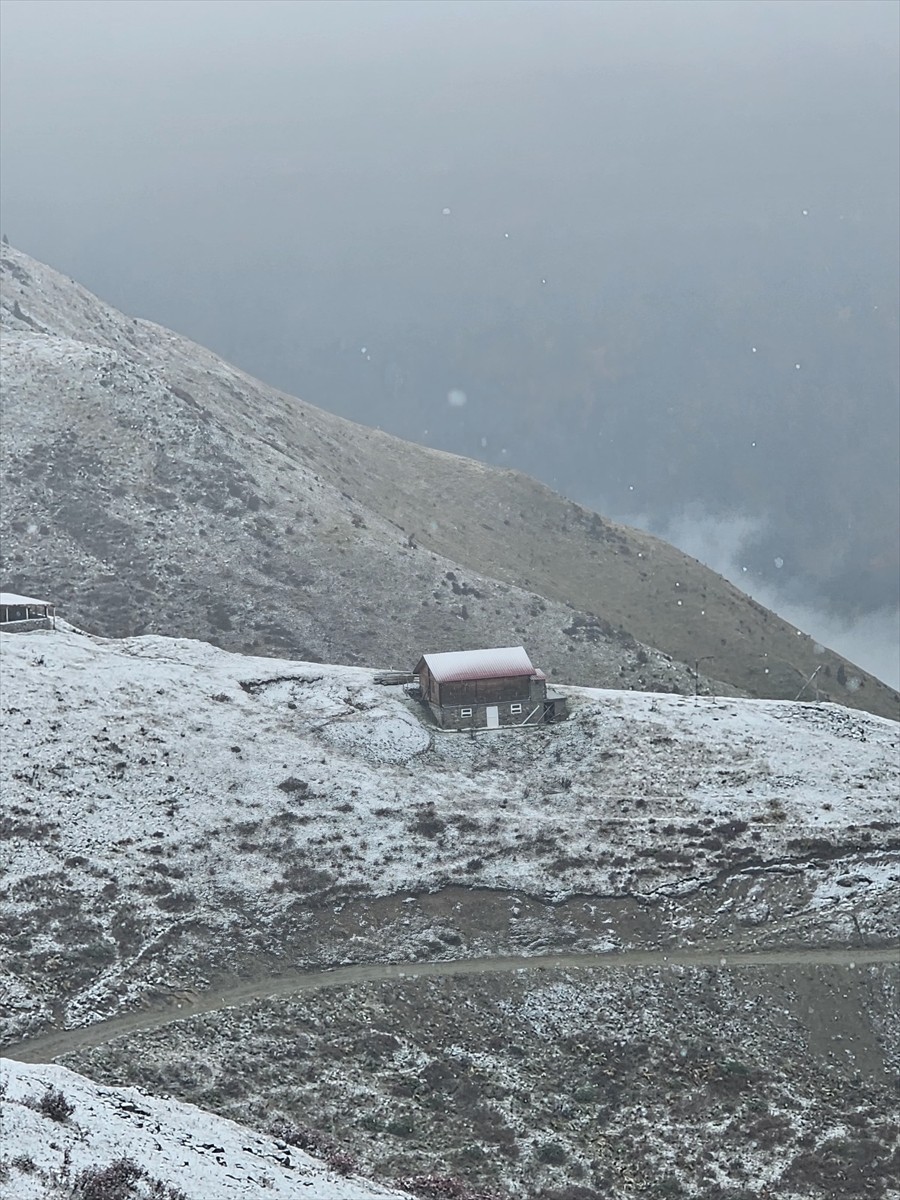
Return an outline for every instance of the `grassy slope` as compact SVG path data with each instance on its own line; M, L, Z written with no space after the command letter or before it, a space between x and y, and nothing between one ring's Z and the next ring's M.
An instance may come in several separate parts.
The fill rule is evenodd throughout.
M7 505L4 570L17 587L64 586L75 619L79 598L107 619L124 612L126 625L105 632L161 631L218 639L231 648L297 655L313 647L330 661L401 661L424 648L524 641L567 683L610 684L624 668L627 686L659 687L659 670L640 676L612 626L688 665L703 658L707 674L753 696L793 699L817 665L823 693L842 703L897 719L899 694L798 632L713 572L657 538L607 522L525 476L430 450L346 421L268 388L180 337L145 322L134 323L42 265L4 246L4 326L19 331L15 370L4 368L11 399L3 423L12 444L6 486L27 510L52 516L40 536ZM104 348L107 359L76 362L75 353L46 359L59 334ZM460 566L476 575L473 593L447 595L446 570ZM217 615L219 598L234 616Z
M659 538L608 521L557 494L528 476L415 446L358 426L344 427L341 471L354 497L414 533L417 543L479 572L521 586L538 595L600 618L688 664L711 655L704 672L754 696L793 699L816 667L822 665L818 683L829 698L897 719L900 698L894 690L815 642L712 571ZM310 409L305 427L320 433L324 460L331 417ZM384 466L372 471L373 458Z

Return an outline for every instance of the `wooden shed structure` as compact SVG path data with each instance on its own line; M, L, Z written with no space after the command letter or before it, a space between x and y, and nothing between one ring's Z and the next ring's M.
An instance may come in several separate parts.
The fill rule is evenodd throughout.
M47 628L55 628L55 603L11 593L1 592L0 597L0 630L8 632L26 632L32 629Z
M513 647L437 653L423 655L414 669L420 685L422 699L443 729L497 729L501 727L537 725L563 719L567 715L565 698L547 694L546 675L533 666L524 648Z

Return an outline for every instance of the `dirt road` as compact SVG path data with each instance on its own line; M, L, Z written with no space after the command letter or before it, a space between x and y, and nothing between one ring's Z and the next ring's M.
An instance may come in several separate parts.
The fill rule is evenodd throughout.
M324 988L408 978L452 977L524 971L588 969L624 970L686 966L736 969L796 966L836 966L850 969L872 964L900 962L900 947L851 949L792 949L728 953L727 949L700 951L633 951L594 953L557 953L540 956L502 956L449 961L359 964L318 971L296 970L247 982L225 990L218 988L201 994L181 993L165 1007L133 1011L81 1028L55 1031L2 1048L2 1055L23 1062L49 1062L70 1052L107 1043L120 1036L151 1030L201 1014L265 999L295 995Z

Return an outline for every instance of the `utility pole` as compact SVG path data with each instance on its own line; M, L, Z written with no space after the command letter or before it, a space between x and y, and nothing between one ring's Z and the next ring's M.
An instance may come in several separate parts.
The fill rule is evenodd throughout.
M795 698L795 702L800 700L801 697L806 689L815 679L822 667L822 663L815 668L815 669L811 675L806 680ZM815 698L817 703L819 698L819 690L816 684L816 694Z

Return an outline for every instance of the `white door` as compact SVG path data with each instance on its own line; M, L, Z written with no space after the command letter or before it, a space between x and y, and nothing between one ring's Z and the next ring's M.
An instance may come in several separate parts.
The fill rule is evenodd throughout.
M486 706L486 728L493 729L499 728L499 711L498 706Z

